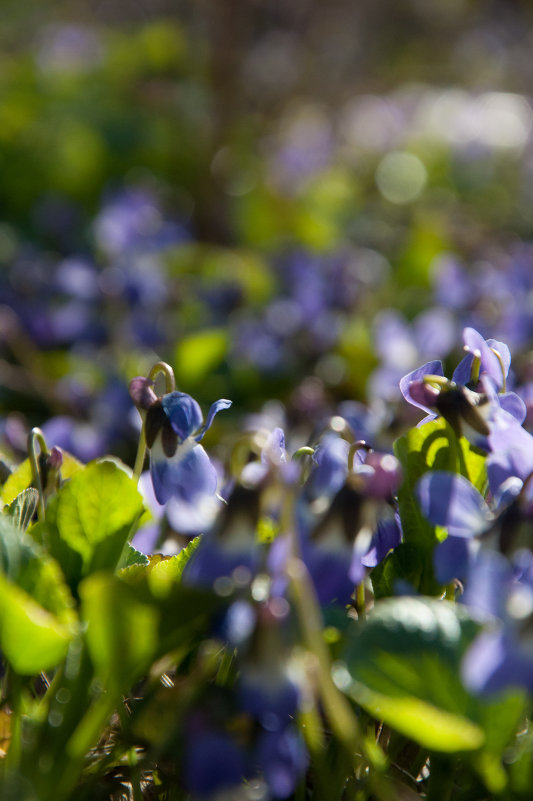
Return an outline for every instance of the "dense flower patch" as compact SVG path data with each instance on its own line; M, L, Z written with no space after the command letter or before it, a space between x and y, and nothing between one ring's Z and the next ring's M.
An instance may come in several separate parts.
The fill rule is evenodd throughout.
M510 364L508 347L466 327L463 334L466 355L448 380L439 361L430 362L401 378L404 397L429 414L385 451L360 438L350 414L329 416L304 444L287 428L260 425L233 435L215 457L199 441L229 400L216 400L204 420L196 399L176 389L172 370L162 361L130 383L130 394L142 420L139 449L134 470L110 455L84 464L33 429L28 440L28 459L8 470L2 487L0 641L2 657L2 797L43 801L104 798L220 799L379 798L527 798L532 770L530 720L533 665L530 637L533 603L531 512L532 435L523 427L525 405L507 386ZM143 472L146 450L150 455L150 472Z

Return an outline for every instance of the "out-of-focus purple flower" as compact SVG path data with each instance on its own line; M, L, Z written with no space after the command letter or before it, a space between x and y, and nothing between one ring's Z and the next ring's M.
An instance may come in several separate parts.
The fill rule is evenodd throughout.
M65 415L61 415L50 418L43 424L42 431L47 441L71 453L82 462L88 462L102 455L107 451L108 439L105 433L98 427L88 422L81 422Z
M382 361L381 365L373 374L371 378L372 387L386 400L395 400L398 384L404 374L429 355L446 356L452 348L456 335L455 323L449 312L443 309L435 308L428 310L420 315L410 324L397 312L389 309L381 313L376 320L374 328L374 338L376 350ZM441 374L436 361L429 363L435 365L434 374ZM417 380L417 376L411 374L413 380Z
M346 420L355 438L360 440L373 442L379 434L390 420L391 411L384 403L375 402L368 406L360 402L354 401L344 401L339 404L338 410L339 416Z
M104 55L104 46L97 31L84 25L64 24L47 25L41 34L36 53L36 59L40 69L45 74L63 73L70 75L87 71L93 69L100 64Z
M391 550L397 547L402 540L401 520L397 514L393 518L379 520L375 531L372 537L368 551L363 555L361 560L364 567L370 568L374 567L384 560Z
M433 283L436 300L442 305L454 310L467 308L474 298L476 293L471 279L465 269L452 254L441 254L433 264Z
M437 470L425 473L417 483L415 492L422 511L425 517L436 525L444 526L448 529L449 535L459 537L473 537L485 531L493 519L492 515L482 496L468 480L461 475L449 472Z
M328 604L333 602L343 605L349 604L355 586L363 580L365 571L362 561L370 546L372 531L367 525L364 517L365 498L360 492L345 483L334 497L325 513L315 522L309 509L304 508L299 515L299 532L301 557L306 565L314 585L318 599L321 604Z
M348 442L332 432L324 436L313 455L314 468L308 480L307 490L312 497L326 495L330 497L340 490L345 481L347 475L349 446Z
M390 500L395 495L402 480L401 466L396 457L390 454L372 451L367 453L361 466L355 468L355 473L364 486L364 495L379 500Z
M72 297L84 301L94 301L98 299L101 293L98 282L98 274L93 264L81 258L68 258L58 264L55 274L54 282L58 290Z
M523 428L513 419L500 420L500 425L494 426L489 436L489 443L491 451L487 460L487 471L491 493L496 497L508 486L511 479L517 479L520 485L513 490L516 495L524 486L524 496L529 507L533 502L533 483L531 479L533 472L533 436Z
M517 388L517 393L524 403L526 410L526 416L524 420L524 426L530 431L533 427L533 381L528 381L528 382Z
M263 775L272 797L276 799L286 799L292 794L307 768L309 759L302 737L294 726L288 726L282 731L265 731L260 734L254 755L254 759L258 772Z
M199 545L187 563L183 572L183 581L188 584L217 589L217 580L221 578L234 579L239 586L249 583L258 569L262 554L262 548L256 538L256 530L259 517L259 492L257 488L249 489L237 484L226 503L221 508L220 513L213 527L205 533Z
M283 362L283 344L279 335L275 334L261 321L245 320L237 325L234 338L234 346L237 357L246 361L262 370L275 370Z
M243 656L240 673L235 687L240 707L258 721L265 730L281 732L295 716L300 700L300 689L290 676L287 655L287 648L283 638L285 628L290 617L290 605L283 596L273 597L256 607L256 624L249 643L248 652Z
M176 551L176 540L162 540L162 522L167 509L158 503L154 493L152 480L148 470L141 474L138 484L138 488L142 496L145 507L149 510L151 518L137 530L131 542L133 547L148 556L158 553L166 555L174 555Z
M467 591L464 601L485 620L486 625L467 651L462 664L462 678L466 686L473 692L488 694L499 692L509 687L520 687L533 692L533 651L531 645L531 625L533 618L533 577L531 569L531 552L527 557L529 568L517 563L513 566L497 553L486 553L473 565Z
M434 549L434 565L437 579L444 584L455 578L464 579L468 572L471 557L476 549L475 537L485 533L494 522L494 516L481 495L465 477L454 473L442 471L432 471L423 475L416 485L416 496L423 514L431 523L448 528L448 537Z
M238 790L247 774L246 757L245 751L232 736L224 731L208 729L202 732L188 733L185 739L183 755L184 763L184 781L189 791L201 799L209 799L217 792L234 788Z
M288 461L285 445L285 435L282 427L275 427L266 437L259 460L254 460L246 464L242 471L240 479L245 485L256 486L265 480L267 476L273 472L281 476L283 480L292 483L297 479L299 472L297 465Z
M115 196L105 204L96 219L94 225L95 237L98 245L109 257L114 258L141 251L156 251L160 245L166 246L184 239L184 231L177 226L172 226L164 221L156 199L150 192L140 188L128 188Z

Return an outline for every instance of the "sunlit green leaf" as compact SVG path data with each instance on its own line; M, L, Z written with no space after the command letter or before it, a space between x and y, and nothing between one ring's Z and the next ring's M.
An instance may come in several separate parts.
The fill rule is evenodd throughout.
M349 692L357 701L362 706L376 718L381 720L424 747L437 751L453 752L480 748L484 741L484 733L481 728L461 715L448 712L413 696L401 697L393 697L375 692L355 681Z
M32 533L41 540L60 564L71 586L75 586L83 576L100 569L114 570L117 566L126 543L134 525L142 511L142 500L135 482L128 474L110 459L90 463L73 477L48 504L45 522L36 526Z
M64 582L63 576L56 562L52 559L31 539L15 528L9 518L3 514L0 518L0 648L15 671L24 674L34 674L57 665L65 655L68 644L76 630L76 617L73 606L73 600Z
M226 329L216 328L211 328L188 336L180 340L175 351L175 360L177 376L180 382L184 385L195 384L206 376L211 371L218 367L225 357L228 346L228 334Z
M486 739L480 720L469 716L478 709L459 679L460 663L465 650L479 629L464 610L450 603L412 597L381 600L365 620L357 627L347 646L344 657L350 678L345 690L372 714L427 748L449 752L480 747Z

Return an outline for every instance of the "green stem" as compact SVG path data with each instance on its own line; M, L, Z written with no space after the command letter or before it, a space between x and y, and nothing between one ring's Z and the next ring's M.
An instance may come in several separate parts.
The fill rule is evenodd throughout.
M366 616L366 606L365 593L364 578L357 587L356 592L356 608L359 619L363 620Z
M311 456L315 453L315 449L309 446L302 446L293 453L292 458L294 460L303 457L307 455Z
M153 382L159 374L163 374L165 378L165 394L175 391L176 387L174 372L168 363L159 360L151 369L147 377Z
M145 416L143 415L140 435L133 473L133 479L138 483L140 477L143 469L146 453L146 446L145 423Z
M322 620L318 604L306 566L301 560L293 556L289 561L287 572L298 618L305 645L311 654L315 656L317 677L325 713L335 736L352 762L356 753L363 754L368 763L372 768L369 778L376 799L380 801L392 801L394 797L393 789L384 776L378 774L382 771L383 763L382 754L376 752L376 744L371 748L361 732L359 724L348 701L335 685L332 678L330 659L327 647L322 635Z
M37 489L39 497L38 510L38 514L39 520L43 520L45 515L45 502L43 489L36 448L36 441L39 445L40 453L47 454L48 450L45 438L40 428L34 426L28 436L28 454L32 472L32 479Z

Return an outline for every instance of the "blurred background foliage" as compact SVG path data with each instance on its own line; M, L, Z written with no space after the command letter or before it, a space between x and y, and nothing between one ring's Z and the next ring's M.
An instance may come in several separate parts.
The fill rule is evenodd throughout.
M179 386L206 404L223 395L234 400L234 414L256 412L271 398L294 420L315 419L347 399L370 404L391 436L403 424L396 407L398 378L428 358L452 358L464 323L505 341L514 349L515 381L527 399L532 369L529 348L533 331L532 190L533 157L532 64L533 9L529 3L450 0L391 2L234 0L24 3L5 0L0 38L0 401L4 453L13 458L25 450L25 434L32 425L43 425L50 440L86 460L109 450L131 460L137 428L126 383L162 357L175 367Z

